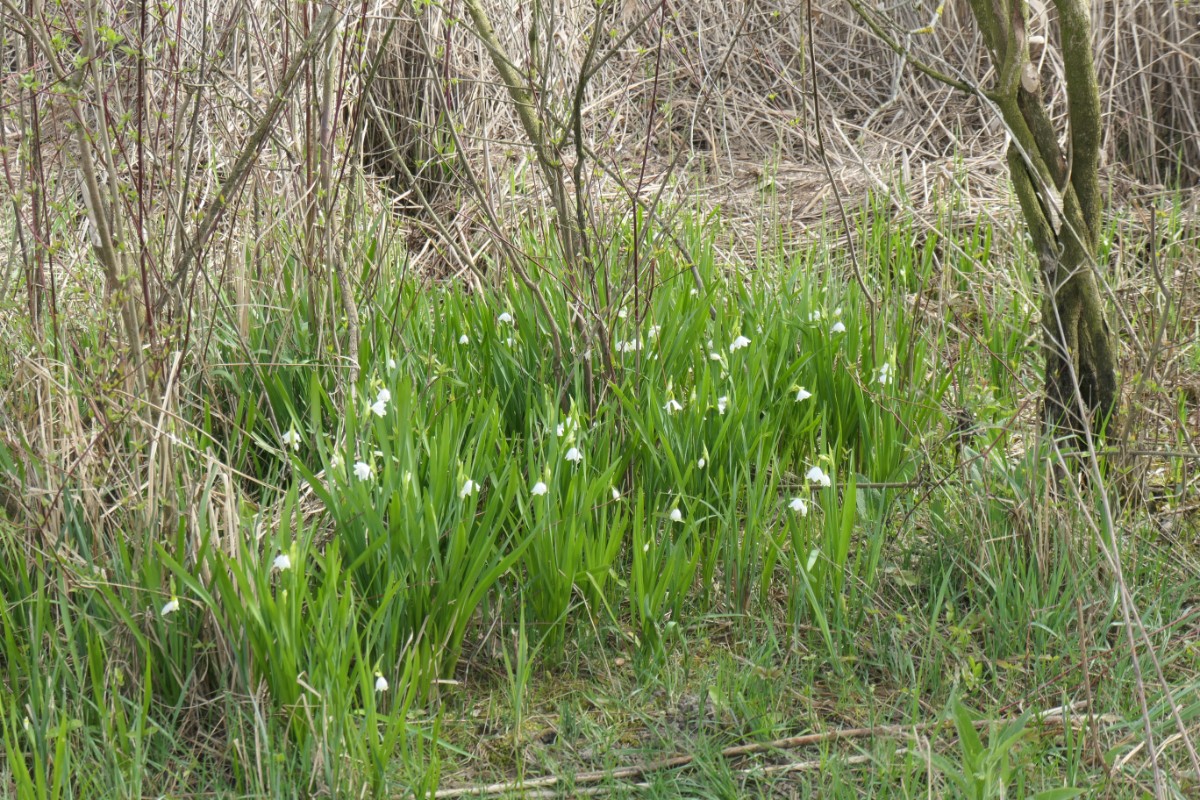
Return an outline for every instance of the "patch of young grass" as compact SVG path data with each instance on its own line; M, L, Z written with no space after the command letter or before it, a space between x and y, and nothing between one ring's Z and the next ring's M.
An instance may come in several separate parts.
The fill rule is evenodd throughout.
M656 286L636 309L628 285L632 230L618 226L598 253L609 353L570 346L575 314L560 254L528 230L520 238L546 304L499 266L478 288L419 280L371 248L357 378L330 345L347 331L320 309L291 261L278 296L250 308L250 325L220 314L181 377L177 462L161 502L176 510L148 525L137 503L88 514L88 487L63 480L59 531L42 541L0 522L1 652L6 673L0 707L5 756L0 793L25 798L211 793L220 796L419 796L440 786L561 774L568 793L574 775L686 752L687 768L598 782L616 796L1021 796L1102 785L1115 796L1135 796L1146 779L1137 692L1146 691L1154 733L1165 739L1174 725L1168 697L1191 722L1197 657L1186 636L1197 583L1190 559L1155 540L1137 507L1119 508L1117 548L1149 640L1129 654L1110 570L1094 530L1100 486L1064 495L1018 413L1034 391L1039 344L1029 280L995 281L999 232L981 221L962 226L952 204L934 230L869 207L856 231L872 298L844 275L846 252L831 239L792 252L766 246L751 270L719 263L716 220L681 225L682 252L655 245ZM891 725L878 735L730 758L722 748L816 731ZM13 479L38 466L4 445L0 468ZM1135 668L1153 653L1170 679L1170 694ZM1066 705L1065 726L1041 726L1035 712ZM1086 714L1104 715L1091 729L1073 727ZM560 359L552 346L552 327L566 342ZM1177 746L1162 757L1185 763Z

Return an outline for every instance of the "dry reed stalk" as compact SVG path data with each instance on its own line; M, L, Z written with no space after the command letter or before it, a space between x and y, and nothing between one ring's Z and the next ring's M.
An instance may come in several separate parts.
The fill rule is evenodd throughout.
M310 95L281 100L277 124L264 128L261 157L244 168L246 195L222 200L264 107L285 88L286 71L303 47L296 5L270 0L212 0L206 5L178 4L168 16L142 18L133 2L103 5L75 0L45 23L83 53L84 38L68 11L90 12L94 31L108 26L150 59L140 80L137 59L102 41L90 41L94 57L78 75L77 110L97 135L83 140L98 151L89 196L102 198L133 251L121 269L142 274L156 294L193 242L198 216L226 202L226 211L203 226L224 248L197 249L196 319L230 312L219 294L232 282L244 301L279 293L278 263L295 251L294 234L316 191L324 193L321 253L335 269L362 261L353 228L384 210L384 238L409 235L407 251L423 273L459 275L503 251L526 211L549 205L528 174L535 165L510 99L479 39L441 4L396 7L379 0L330 8L343 20L323 50L331 66L315 73ZM615 223L637 202L660 195L666 207L701 202L687 195L691 177L703 176L709 206L721 205L729 232L718 244L721 259L733 264L752 258L751 233L761 225L763 188L772 188L785 234L799 237L819 222L831 197L818 167L804 0L684 3L659 22L652 0L621 2L580 106L579 130L587 159L602 171L564 178L568 191L582 184ZM841 4L817 0L812 23L831 170L851 202L903 175L911 185L907 209L933 227L940 190L959 189L967 194L962 223L993 210L1005 192L997 131L987 110L910 68ZM0 112L11 225L0 226L0 249L30 254L0 287L30 292L24 319L37 330L41 303L64 321L59 340L70 341L77 321L110 314L90 291L105 280L88 242L77 159L69 155L68 104L54 93L50 65L25 56L31 30L20 2L6 0L1 62L22 68L0 74ZM1182 154L1179 179L1195 182L1200 110L1200 8L1154 0L1123 0L1115 5L1093 2L1111 174L1120 179L1122 158L1142 181L1171 178L1171 154ZM582 63L595 6L586 0L566 0L556 6L556 34L531 51L529 9L499 0L480 0L513 67L524 75L536 60L546 79L539 102L550 115ZM982 77L979 45L964 0L952 0L938 18L931 2L889 11L879 24L923 61L973 81ZM111 481L106 465L131 489L144 484L106 435L55 413L38 422L37 457L47 468L95 487ZM139 286L117 320L122 340L142 334L145 302ZM188 333L185 319L167 320L144 331L151 337L166 329L180 348L208 340ZM48 209L81 209L66 235L50 230ZM165 339L144 351L155 380L167 374ZM132 110L145 134L136 149L117 122ZM337 280L341 297L358 292L349 272L311 277ZM311 137L305 133L304 110L310 99L321 101ZM1030 35L1055 36L1052 21L1036 14ZM645 156L646 169L639 192L628 178ZM963 185L950 160L954 155L972 180ZM94 419L105 418L108 402L95 397ZM121 189L137 188L138 204L126 205ZM1062 68L1046 53L1041 68L1054 74ZM63 457L67 440L86 461ZM307 176L303 165L312 153L319 168ZM663 213L658 225L669 238L671 217ZM242 265L244 252L254 253L252 275ZM26 323L7 311L4 328ZM113 88L105 106L100 86ZM55 402L42 390L38 405ZM245 316L233 328L248 331Z
M608 162L631 164L649 129L651 176L677 153L685 153L685 174L702 164L710 177L726 182L753 163L771 162L782 170L816 163L802 0L763 0L754 4L744 30L735 37L744 5L709 1L681 6L665 21L660 116L648 128L651 79L646 60L660 32L646 1L620 3L615 28L625 39L591 80L582 118L584 136ZM478 40L440 5L424 5L420 14L375 1L339 9L359 22L344 27L326 52L340 67L322 72L319 185L331 186L334 164L355 169L349 150L361 147L366 167L389 182L400 203L429 213L413 199L413 184L390 162L401 157L435 211L473 242L464 249L477 250L490 236L469 220L480 213L469 206L455 215L439 198L460 188L455 161L470 161L503 220L538 198L505 195L496 166L522 158L519 124ZM108 185L140 175L146 206L138 218L162 219L162 229L142 231L150 275L158 274L188 249L184 232L195 207L210 207L244 142L252 107L281 88L278 67L296 54L293 8L262 0L215 0L203 8L191 6L138 28L139 18L98 7L99 20L131 42L142 42L155 68L143 77L145 99L118 93L111 113L144 105L155 113L146 123L145 164L104 162ZM983 161L996 154L994 125L984 110L907 67L842 5L817 1L813 19L824 105L851 141L828 143L835 164L860 147L874 164L893 163L905 154L917 166L957 153ZM1169 178L1172 155L1180 154L1179 178L1194 181L1200 161L1199 8L1153 0L1124 0L1115 5L1095 1L1094 17L1108 131L1104 148L1111 164L1125 157L1143 181ZM930 63L980 78L979 46L962 0L955 0L937 17L932 3L907 6L880 18L896 40ZM14 176L29 174L31 124L40 121L49 193L41 200L57 202L78 183L60 150L62 103L43 93L36 120L22 115L18 72L0 81ZM301 96L289 101L265 145L263 168L252 169L253 187L286 199L308 193L300 171L289 169L305 151ZM557 14L558 33L541 47L550 91L561 91L582 57L591 3L568 0ZM501 23L496 36L519 69L531 64L528 12L497 0L481 0L481 8ZM102 46L90 68L94 79L134 86L135 63ZM89 285L85 249L66 247L50 275L71 286ZM247 213L238 208L220 227L232 240L248 239ZM20 208L21 236L36 232L48 202ZM364 105L379 111L342 130L334 123L339 107L354 117ZM370 82L354 64L373 58L380 43L378 75ZM296 203L266 210L268 229L295 211ZM19 6L9 3L4 22L20 33ZM1032 35L1054 35L1051 23L1038 14ZM388 206L388 192L371 186L367 202ZM188 70L205 75L202 83L181 80ZM447 132L452 122L460 127L453 149ZM91 109L95 91L85 86L84 105ZM20 35L7 58L18 64ZM334 219L326 208L327 226L353 223ZM1061 66L1045 59L1043 69L1056 72ZM327 253L338 265L348 254ZM346 41L361 32L361 44Z
M695 754L682 754L641 764L564 776L554 775L517 781L443 789L433 793L435 798L479 797L557 787L569 782L574 787L607 781L641 777L658 772L690 766L696 759ZM951 720L908 725L883 725L871 727L838 729L763 742L726 747L718 753L722 759L732 759L753 755L860 739L916 737L920 734L948 727ZM1031 717L1040 725L1064 729L1069 715L1082 706L1077 703L1065 708L1049 709ZM1012 723L1012 719L983 719L973 722L974 727L979 730ZM812 767L795 765L809 762L793 762L789 764L773 766L774 771L801 771ZM1119 719L1111 716L1096 720L1109 724L1119 723Z

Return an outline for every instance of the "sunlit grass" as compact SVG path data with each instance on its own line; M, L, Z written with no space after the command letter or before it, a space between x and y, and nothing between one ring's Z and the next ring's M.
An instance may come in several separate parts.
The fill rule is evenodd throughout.
M480 289L404 276L399 260L368 284L357 380L309 324L316 316L294 272L276 302L255 306L248 331L217 319L207 359L184 373L183 475L173 489L182 512L172 530L137 529L135 513L114 512L114 530L92 530L68 510L79 500L69 482L63 489L65 558L5 530L2 554L4 691L0 704L7 767L0 768L0 793L23 798L133 796L162 790L267 795L396 796L438 786L444 774L499 778L529 773L529 726L550 714L563 749L545 748L545 771L596 768L601 744L636 760L621 737L648 737L664 706L684 708L664 749L690 748L701 755L690 774L652 777L651 795L741 793L749 783L717 754L732 741L786 736L839 719L864 723L966 720L961 700L1003 718L1015 702L1046 707L1077 700L1083 654L1107 670L1095 701L1135 729L1131 659L1105 633L1120 621L1084 510L1055 498L1039 448L1013 449L1020 410L1037 385L1036 292L1027 280L993 281L997 232L988 224L921 229L912 221L864 211L858 232L872 299L844 271L846 253L832 239L790 252L766 247L750 269L717 262L717 223L683 225L685 251L655 250L659 282L649 303L635 309L622 259L632 231L612 230L604 305L610 353L567 347L560 362L551 346L551 324L569 340L573 322L556 251L527 232L522 240L548 303L549 319L527 287L498 267ZM1030 793L1099 779L1078 743L1013 738L1001 744L947 743L934 763L874 742L875 766L862 773L841 762L792 784L830 797L869 785L882 796L953 792L994 797L995 779L977 792L970 773L991 757ZM1197 658L1169 635L1196 583L1166 552L1132 537L1122 545L1140 548L1136 588L1182 691L1193 682ZM475 745L502 729L495 764ZM15 475L19 460L4 448L0 467Z

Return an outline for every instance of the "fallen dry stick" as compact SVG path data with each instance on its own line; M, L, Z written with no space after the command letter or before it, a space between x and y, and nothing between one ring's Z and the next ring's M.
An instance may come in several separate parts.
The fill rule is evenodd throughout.
M596 783L607 780L617 780L640 777L653 772L675 769L689 765L695 760L695 755L680 755L645 763L607 770L580 773L569 778L558 775L553 775L521 781L511 781L482 785L451 788L437 791L433 798L479 797L553 787L569 782L576 786ZM792 749L800 747L849 739L885 736L902 736L937 729L948 724L949 720L911 725L888 725L872 727L844 729L785 738L768 742L732 746L722 750L719 755L725 759L769 751ZM1064 708L1055 708L1034 716L1033 719L1045 725L1064 726ZM790 771L800 771L814 768L815 761L780 765ZM978 720L973 724L978 728L1010 723L1013 719ZM857 756L848 763L861 763L865 757ZM1072 711L1082 704L1077 703L1071 706Z

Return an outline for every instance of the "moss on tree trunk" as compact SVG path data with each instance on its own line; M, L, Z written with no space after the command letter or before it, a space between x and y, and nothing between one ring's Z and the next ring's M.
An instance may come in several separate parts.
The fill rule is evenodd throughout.
M1114 353L1110 334L1103 310L1098 283L1091 271L1091 256L1084 259L1060 259L1059 276L1070 276L1046 286L1047 296L1043 317L1046 374L1044 420L1047 431L1081 435L1087 427L1098 434L1115 409L1117 394Z
M1110 422L1117 405L1116 345L1106 321L1097 254L1103 207L1099 176L1101 129L1101 106L1093 59L1087 0L1055 0L1068 110L1066 146L1059 145L1059 132L1043 101L1041 77L1029 54L1027 0L968 0L995 69L993 86L981 90L923 63L874 19L861 0L847 0L853 9L893 50L926 75L961 90L982 95L999 107L1012 141L1007 153L1008 167L1036 253L1043 284L1043 323L1045 370L1044 427L1049 435L1065 435L1081 445L1087 432L1100 433Z
M1101 117L1099 94L1092 57L1089 18L1082 0L1054 0L1059 18L1068 110L1067 147L1063 149L1043 102L1041 78L1031 61L1026 33L1027 7L1024 0L971 0L972 8L996 67L997 83L987 94L998 106L1013 138L1007 154L1008 167L1037 256L1043 285L1043 338L1045 365L1045 399L1043 419L1047 433L1069 436L1081 444L1087 430L1098 434L1109 421L1117 404L1116 347L1106 320L1097 256L1103 204L1099 175Z

